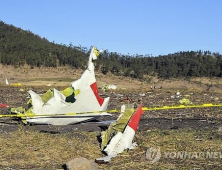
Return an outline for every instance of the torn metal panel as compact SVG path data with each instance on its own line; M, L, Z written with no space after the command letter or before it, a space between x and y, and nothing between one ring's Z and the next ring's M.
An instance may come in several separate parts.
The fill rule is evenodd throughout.
M97 58L99 53L97 49L93 47L90 54L88 64L88 68L84 72L81 78L71 83L71 86L67 88L62 91L59 91L55 89L49 89L45 94L39 95L31 90L29 92L31 98L28 102L29 108L25 113L29 112L34 115L39 115L37 116L31 116L26 118L26 121L30 123L39 124L65 125L70 124L77 123L95 118L99 116L108 116L112 115L105 112L107 108L109 101L109 97L104 99L99 96L95 77L93 60ZM75 113L77 114L67 115L71 113ZM94 113L94 111L99 111L98 113ZM86 111L88 113L81 114ZM18 112L19 114L20 112L16 110L13 110ZM51 114L53 116L47 116ZM60 114L62 116L56 116Z
M111 158L117 156L118 153L122 153L125 149L132 149L136 147L136 143L132 143L135 133L138 127L141 116L143 113L142 106L141 104L135 112L134 111L133 105L128 105L125 110L120 116L117 121L118 122L112 123L110 124L109 128L105 131L101 133L101 140L102 138L101 148L107 155L108 156L96 159L98 163L110 161Z
M105 131L101 132L101 140L102 138L101 148L102 150L106 147L108 143L114 135L115 135L119 132L123 132L123 131L127 124L134 111L134 109L133 104L129 104L126 109L122 108L121 110L122 112L120 116L118 117L117 122L114 122L110 124L109 128ZM126 105L122 106L125 107L125 106Z

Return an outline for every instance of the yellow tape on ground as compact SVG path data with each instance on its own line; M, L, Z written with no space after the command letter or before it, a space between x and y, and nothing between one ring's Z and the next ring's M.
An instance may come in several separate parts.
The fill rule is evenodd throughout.
M146 111L161 110L175 109L190 108L194 108L209 107L222 107L222 104L216 104L208 103L204 103L206 104L194 105L181 105L171 106L167 106L151 107L143 107L143 110Z
M108 110L106 111L95 111L87 112L75 113L57 114L34 114L2 114L1 113L0 118L7 117L18 117L24 119L27 117L43 117L48 116L52 117L61 116L69 116L83 114L103 113L113 113L120 112L120 110ZM222 107L222 104L218 104L206 103L205 104L193 105L181 105L167 106L149 107L143 107L142 110L147 111L164 110L175 109L192 108L212 107Z

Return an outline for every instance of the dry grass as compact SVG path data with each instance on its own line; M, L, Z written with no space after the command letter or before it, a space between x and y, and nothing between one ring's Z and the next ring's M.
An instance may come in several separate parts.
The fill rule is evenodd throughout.
M71 82L81 77L83 70L78 69L73 69L69 67L47 68L40 68L42 69L36 68L32 69L28 66L21 67L15 68L12 66L2 66L0 63L0 84L5 84L5 79L7 78L8 79L10 83L15 83L20 82L25 86L45 86L49 84L53 86L66 86L70 85ZM105 83L110 84L116 84L121 89L129 88L132 89L138 89L142 86L147 85L147 84L134 79L110 75L103 75L100 73L96 73L96 77L97 81L99 87L102 87Z
M61 168L62 164L66 163L67 161L72 159L76 157L82 156L90 159L94 159L96 155L101 155L97 141L96 133L78 133L76 137L75 134L70 135L69 133L62 135L56 135L41 133L34 131L24 131L21 126L20 130L10 134L1 134L0 142L1 144L1 153L0 160L2 168L10 167L14 168L23 169L52 169Z
M1 151L0 154L1 169L8 168L6 167L21 169L61 169L62 165L73 158L80 157L85 157L89 159L94 159L102 156L97 139L98 132L80 132L61 134L47 134L34 131L24 131L22 125L19 130L13 133L5 134L0 134ZM222 162L222 159L203 159L205 158L197 159L174 159L161 157L159 161L152 164L145 157L146 150L152 147L160 147L161 153L166 152L176 152L180 151L195 152L200 152L215 151L220 152L222 149L222 135L215 131L207 130L208 129L202 130L180 129L182 130L160 131L162 130L145 131L141 131L136 134L136 140L139 146L134 150L126 151L114 158L112 160L109 164L99 165L100 169L191 169L195 167L197 168L214 169L219 169Z
M64 134L48 134L42 133L32 130L25 131L22 125L18 131L11 133L4 133L0 132L0 169L14 168L15 169L60 169L63 164L72 159L78 157L85 157L89 159L94 159L102 156L97 139L98 132L72 132ZM145 157L146 150L152 147L160 147L161 152L188 151L195 152L217 151L220 152L222 149L222 135L215 131L206 129L202 130L181 129L179 130L165 131L161 130L145 131L141 131L136 134L136 139L139 145L136 149L131 151L122 153L112 160L111 163L98 166L102 169L190 169L195 168L216 169L220 169L221 159L187 159L183 160L179 159L161 158L158 162L151 164ZM15 68L10 66L4 67L0 65L0 84L4 84L5 78L8 78L10 82L21 82L26 86L43 86L47 89L47 83L56 86L65 86L69 85L71 81L80 77L83 71L81 70L75 70L68 68L54 68L50 69L46 68L39 69L21 68ZM214 91L221 92L220 85L222 85L222 79L210 79L172 80L159 80L155 78L149 82L142 82L128 78L97 74L96 76L99 88L105 83L110 84L117 84L121 90L127 93L132 89L135 91L145 91L150 90L150 85L154 84L158 87L162 86L164 91L173 91L180 90L200 92L205 91L208 85L212 85ZM214 117L214 112L209 112Z
M201 91L199 92L206 90L220 92L222 93L222 79L218 78L202 78L178 79L163 80L156 77L147 77L147 79L142 82L138 80L124 77L120 77L109 74L108 75L104 75L100 73L96 73L96 77L97 81L99 87L102 87L105 83L110 84L114 84L118 85L119 89L140 90L150 90L150 86L156 86L157 88L161 87L164 89L177 89L179 90L186 89ZM69 67L47 68L38 68L30 69L30 66L18 67L16 68L12 66L4 66L0 64L0 84L5 84L5 78L7 78L11 83L22 82L23 85L28 86L45 86L49 84L53 86L68 86L73 81L79 78L84 71L79 69L77 70Z

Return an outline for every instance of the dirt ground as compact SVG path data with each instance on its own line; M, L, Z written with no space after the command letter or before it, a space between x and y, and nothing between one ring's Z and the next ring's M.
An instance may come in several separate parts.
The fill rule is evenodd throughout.
M216 150L221 145L222 137L217 135L218 128L220 129L222 121L222 107L213 107L211 108L203 108L183 109L152 111L146 111L142 116L136 136L139 146L136 150L131 152L122 154L110 164L106 165L99 165L99 168L104 169L182 169L203 168L210 169L219 168L221 163L217 161L195 160L189 160L182 162L167 160L163 159L159 164L149 165L145 159L145 150L153 146L159 146L165 149L175 150L175 146L179 145L182 149L187 150L194 147L198 152L206 149ZM120 113L113 113L111 117L100 117L99 119L88 122L64 126L40 125L24 125L19 121L6 118L0 119L0 140L3 144L0 147L0 169L60 169L65 162L80 155L90 159L94 159L102 156L97 139L98 134L109 126L109 121L115 121ZM99 88L100 96L105 97L110 96L109 110L115 109L119 110L122 104L133 103L136 105L142 103L144 107L180 105L179 99L188 98L193 104L214 103L222 103L221 90L222 80L218 79L167 80L156 80L154 77L151 82L143 82L121 77L109 77L98 74L96 76ZM0 69L0 103L6 103L9 107L0 109L0 114L10 114L10 107L17 107L21 106L25 107L29 96L27 91L31 89L39 94L44 92L50 88L56 88L61 91L74 80L80 77L82 72L81 70L73 72L70 78L70 70L64 68L48 70L44 70L30 69L29 71L11 67L5 68ZM104 83L111 84L117 84L119 88L115 91L108 91L104 92L100 89ZM20 82L24 85L21 87L12 87L3 85L6 77L12 83ZM155 89L149 88L155 84ZM61 154L65 149L65 154ZM72 145L66 144L71 142ZM53 153L55 156L50 157ZM211 166L216 163L215 167ZM181 95L177 95L178 91ZM121 159L124 163L120 162ZM84 147L82 141L84 141Z
M214 129L221 125L222 117L222 108L218 107L214 107L210 108L200 108L167 110L151 111L146 111L142 116L141 121L139 126L139 130L158 129L162 129L183 128L187 127L197 129L208 127ZM187 98L195 104L212 103L221 103L222 99L220 94L207 92L203 93L197 92L192 92L180 91L180 95L178 97L175 93L179 91L166 91L162 89L153 90L137 92L116 92L114 91L102 92L100 88L100 95L103 97L109 96L111 98L109 103L108 110L114 110L112 109L120 110L121 105L129 103L133 103L137 105L142 103L144 107L161 106L167 106L180 105L179 99ZM26 103L28 100L28 96L27 90L31 89L40 94L44 93L49 87L26 87L24 88L25 92L21 92L20 89L24 87L17 87L1 86L0 89L0 99L1 103L6 103L9 107L5 108L0 108L1 114L6 114L10 113L10 107L16 107L22 106L27 108ZM100 131L99 126L106 126L106 120L116 120L119 114L120 113L113 113L113 116L104 118L102 117L97 120L93 120L87 123L58 127L42 125L35 125L33 128L39 129L41 131L48 131L50 132L61 133L57 130L60 129L62 133L69 131ZM17 121L13 121L10 119L1 119L0 121L1 131L12 131L12 128L15 132L18 127ZM64 87L55 87L61 90Z
M176 79L172 79L166 80L155 77L146 76L143 81L139 81L139 80L121 76L115 76L111 74L104 75L100 73L96 72L96 76L98 87L102 87L105 83L108 84L113 84L117 85L118 89L122 91L140 91L138 92L150 90L151 87L162 88L166 90L182 90L191 91L206 92L204 91L211 92L222 93L222 78L194 78ZM82 74L84 70L70 68L69 66L64 67L50 68L35 68L31 69L30 66L26 65L22 67L4 66L0 64L0 85L5 85L5 78L11 83L16 83L20 82L25 86L31 87L42 86L69 86L71 82L79 78Z

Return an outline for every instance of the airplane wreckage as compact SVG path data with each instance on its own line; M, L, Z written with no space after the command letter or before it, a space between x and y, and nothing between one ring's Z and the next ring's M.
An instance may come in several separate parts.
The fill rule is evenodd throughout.
M97 48L93 47L90 54L87 68L79 79L71 83L71 86L61 91L54 89L50 89L45 93L40 95L31 90L28 91L31 97L28 102L28 110L22 107L15 108L11 108L11 114L0 115L0 118L8 117L15 118L13 117L19 118L25 123L36 124L59 125L65 125L83 122L103 116L112 116L111 112L120 112L118 119L110 124L107 130L101 132L101 149L107 156L94 160L98 163L108 163L112 158L117 156L117 154L122 152L127 149L134 149L137 145L136 143L132 143L135 133L138 127L141 116L145 111L157 110L189 108L212 107L222 107L222 104L211 104L211 103L195 105L191 102L186 100L182 100L179 102L183 105L173 106L147 107L142 107L142 103L136 110L134 104L129 104L121 106L121 111L115 110L107 110L108 105L110 98L103 98L99 95L95 76L93 60L96 60L99 55ZM7 85L9 85L7 80Z
M144 112L142 109L142 104L138 107L136 111L135 112L134 106L135 105L131 104L126 106L124 104L121 109L121 113L116 122L111 123L109 127L106 131L101 132L101 140L102 140L101 144L101 148L102 150L107 156L101 158L97 158L95 161L98 163L107 163L112 159L110 158L116 157L118 153L122 153L125 149L134 149L137 145L137 143L132 143L135 133L138 127L141 116Z
M50 89L45 93L40 95L31 90L28 91L31 97L27 103L28 105L28 110L22 107L15 108L11 108L11 114L5 115L0 115L0 117L15 117L20 118L25 124L29 123L31 124L64 125L73 124L89 120L96 118L100 116L111 116L110 112L118 112L117 110L113 110L108 113L106 111L110 98L108 97L104 99L98 94L98 90L95 77L93 60L96 60L99 54L99 53L95 47L93 47L90 54L87 68L82 75L81 78L71 83L71 86L61 91L54 89ZM117 154L122 152L126 149L132 149L137 145L134 143L132 144L133 137L138 126L141 115L144 111L143 112L141 104L134 114L135 109L133 103L128 105L123 105L121 108L121 113L117 120L110 124L109 128L101 133L101 150L107 154L105 157L96 159L96 163L108 163L112 158L117 156ZM7 85L9 85L7 80Z
M21 117L24 123L38 124L63 125L73 124L85 121L96 118L100 116L112 116L108 113L106 111L110 98L108 97L104 99L98 95L98 90L97 85L95 77L93 60L96 60L99 54L98 50L94 47L93 47L90 54L87 68L82 75L81 78L71 83L71 86L67 88L62 91L58 91L57 89L50 89L44 94L40 95L31 90L28 91L31 97L31 98L28 102L29 109L27 111L21 107L11 109L11 113L16 113L18 117ZM92 111L97 111L96 113Z

